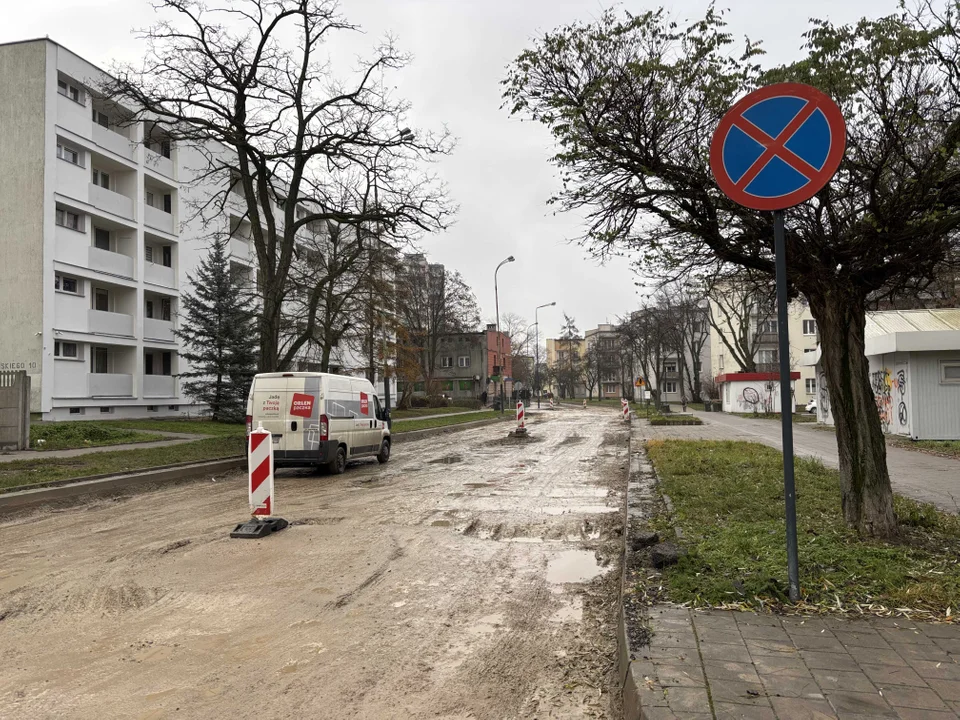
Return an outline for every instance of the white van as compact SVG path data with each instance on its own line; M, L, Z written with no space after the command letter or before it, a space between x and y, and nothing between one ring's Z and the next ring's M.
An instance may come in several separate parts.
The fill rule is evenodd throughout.
M338 474L344 471L347 461L355 458L376 456L381 464L389 460L391 442L389 422L371 383L365 379L325 373L291 372L256 374L248 398L246 417L248 434L260 424L272 433L275 467L302 467L326 465L332 473Z

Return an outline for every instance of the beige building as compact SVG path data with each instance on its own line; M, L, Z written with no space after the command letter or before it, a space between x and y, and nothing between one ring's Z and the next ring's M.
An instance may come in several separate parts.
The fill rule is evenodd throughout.
M548 382L543 383L544 392L551 392L559 397L562 393L557 381L556 375L559 368L567 367L567 363L571 361L575 364L580 362L586 353L587 345L585 338L564 339L560 338L547 338L546 343L546 365L552 371ZM577 380L573 388L573 396L582 398L586 396L586 391L581 380Z
M745 345L752 350L757 374L767 375L779 373L778 326L776 308L763 309L737 296L737 291L732 291L722 299L710 297L711 324L709 344L712 374L714 379L733 374L742 373L744 369L737 356L744 348L738 346ZM803 408L810 400L817 398L817 380L814 368L802 365L804 353L817 348L817 327L808 305L798 300L788 306L791 372L801 374L796 381L794 393L796 406ZM747 339L738 343L733 340L738 337ZM742 327L744 318L749 324L747 328ZM738 308L737 312L731 311L732 307Z

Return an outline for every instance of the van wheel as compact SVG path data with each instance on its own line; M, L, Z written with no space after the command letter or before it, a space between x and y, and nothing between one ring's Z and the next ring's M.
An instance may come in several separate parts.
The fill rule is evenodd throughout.
M389 461L390 455L390 449L391 449L389 440L383 440L380 451L376 458L381 465Z
M329 463L328 467L330 474L335 474L333 475L341 474L345 471L347 459L346 456L346 449L342 446L338 448L335 458Z

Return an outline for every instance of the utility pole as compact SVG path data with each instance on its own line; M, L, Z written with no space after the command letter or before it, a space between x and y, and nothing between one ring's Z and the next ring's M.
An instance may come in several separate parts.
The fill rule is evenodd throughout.
M515 258L512 255L499 263L495 271L495 299L497 338L497 352L495 356L499 358L500 397L501 401L501 414L504 414L505 410L504 377L503 379L504 367L501 338L497 275L501 267L505 264L514 262Z
M539 335L538 314L538 310L545 307L555 306L557 302L552 302L537 307L535 310L535 322L534 324L536 328L535 333L535 375L534 388L537 395L537 408L540 409L539 371Z

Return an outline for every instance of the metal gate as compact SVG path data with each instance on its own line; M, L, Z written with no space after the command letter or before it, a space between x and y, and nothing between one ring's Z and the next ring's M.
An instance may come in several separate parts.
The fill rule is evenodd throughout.
M0 450L22 450L29 449L30 419L30 379L25 371L0 372Z

